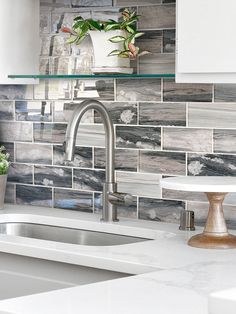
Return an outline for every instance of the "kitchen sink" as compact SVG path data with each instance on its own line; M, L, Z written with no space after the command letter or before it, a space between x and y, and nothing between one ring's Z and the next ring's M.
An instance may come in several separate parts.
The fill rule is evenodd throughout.
M7 223L0 223L0 234L4 234L30 238L60 242L72 244L84 245L89 246L109 246L129 244L133 243L146 241L151 239L123 235L108 233L86 230L69 228L67 227L61 227L49 225L30 223L19 223L9 222Z

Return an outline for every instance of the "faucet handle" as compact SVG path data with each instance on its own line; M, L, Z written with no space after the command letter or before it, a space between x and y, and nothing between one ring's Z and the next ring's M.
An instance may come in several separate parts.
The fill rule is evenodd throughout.
M127 193L114 192L112 193L110 192L108 196L108 201L114 205L124 205L128 206L133 204L134 200L132 195Z

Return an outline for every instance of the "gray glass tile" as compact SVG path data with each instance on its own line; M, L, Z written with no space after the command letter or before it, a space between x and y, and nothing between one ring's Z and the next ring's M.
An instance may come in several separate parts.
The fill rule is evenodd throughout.
M105 182L105 171L99 170L78 169L74 169L74 188L79 190L98 191L102 191L103 187L103 183Z
M11 163L8 174L8 182L15 183L19 183L32 184L33 182L33 167L29 165L21 164Z
M214 87L214 98L215 102L235 102L236 100L236 84L215 84Z
M175 28L175 5L158 5L154 6L147 6L139 7L140 20L138 24L140 30L141 29L147 30L150 29L162 29Z
M48 207L52 207L52 189L50 188L38 187L32 186L16 185L16 202L17 204L26 205L41 206Z
M0 141L3 142L22 141L23 141L27 142L32 141L32 127L31 123L17 122L0 122Z
M234 155L212 154L208 154L204 155L200 154L189 154L188 157L188 173L189 175L200 176L236 176L236 156Z
M223 153L236 153L236 130L224 129L220 129L222 130L214 130L214 152Z
M16 161L18 162L32 164L30 163L41 164L52 164L52 148L50 145L32 144L20 143L16 143Z
M115 169L117 170L132 171L137 171L138 161L138 152L137 150L117 149L115 151ZM95 148L94 153L94 164L95 168L105 169L105 149L103 148Z
M211 102L212 100L212 85L208 84L178 84L173 81L175 80L169 79L164 79L163 92L163 97L164 101L171 102L204 102Z
M101 79L99 80L76 80L74 84L73 97L74 100L81 100L89 98L94 98L101 101L105 100L110 101L114 101L114 80L112 79L108 80L110 79L103 80L105 79Z
M63 124L55 123L34 123L33 129L34 135L34 141L38 142L51 143L57 143L61 144L64 142L65 138L66 131L67 125Z
M179 175L185 175L186 173L185 157L185 153L165 152L144 151L140 151L140 171L143 172L162 174Z
M0 85L0 99L3 100L17 100L32 99L33 97L33 86L31 85Z
M15 185L13 184L7 184L6 189L4 203L13 204L15 204Z
M116 129L116 146L119 147L128 148L145 149L149 149L160 150L161 148L161 129L157 127L138 127L140 126L129 127L117 126Z
M175 55L171 53L154 53L152 54L148 54L139 58L139 73L144 74L162 74L171 73L169 74L175 73Z
M65 160L64 148L61 146L54 146L53 151L53 163L56 165L65 165L69 166L78 167L91 168L92 166L92 148L90 147L75 147L75 151L74 160L70 162Z
M180 212L182 210L185 208L185 203L180 201L169 200L155 199L145 198L141 197L140 199L139 197L139 208L138 210L140 219L156 221L160 222L177 223L179 224Z
M40 166L35 166L34 169L34 180L35 184L40 185L49 186L60 187L71 188L72 186L72 170L69 168L60 167Z
M111 103L103 103L109 112L111 117L114 124L137 124L137 105L136 103L118 102L113 102ZM100 114L95 111L95 122L98 123L102 123L102 118L101 120Z
M212 153L212 130L208 129L186 128L163 128L163 149L166 150L179 151L183 151L190 152L188 151L203 152L207 152Z
M163 52L166 53L175 53L175 31L174 29L172 30L164 30L163 33Z
M161 99L161 80L159 79L134 79L130 80L124 79L116 80L116 99L119 101L160 101Z
M93 212L93 193L85 192L79 192L74 190L60 189L55 189L54 192L54 207L65 209L74 210L91 213Z
M43 101L16 101L15 103L16 119L20 121L51 121L52 119L52 106L51 102Z
M0 101L0 120L14 120L14 112L13 108L14 104L12 101Z
M185 126L186 124L186 104L182 103L146 103L144 102L139 104L139 123L142 125L153 125L174 126Z
M72 6L75 7L88 7L92 6L90 7L108 6L112 6L112 0L72 0Z
M190 103L188 106L188 116L189 126L198 127L226 128L236 128L236 103L212 103L208 104L204 103Z

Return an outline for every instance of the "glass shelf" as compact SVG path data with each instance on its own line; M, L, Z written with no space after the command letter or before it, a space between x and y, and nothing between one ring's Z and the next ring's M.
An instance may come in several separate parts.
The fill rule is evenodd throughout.
M95 74L97 75L91 74L85 74L87 75L79 74L74 74L70 75L71 74L67 75L8 75L8 78L15 79L98 79L105 78L109 79L126 78L132 79L139 78L175 78L175 74Z

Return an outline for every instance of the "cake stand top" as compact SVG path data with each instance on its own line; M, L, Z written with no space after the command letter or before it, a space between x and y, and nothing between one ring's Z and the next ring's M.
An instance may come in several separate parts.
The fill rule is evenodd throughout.
M167 189L184 191L205 192L236 192L236 177L222 176L184 176L182 177L171 177L163 179L160 182L161 187Z

